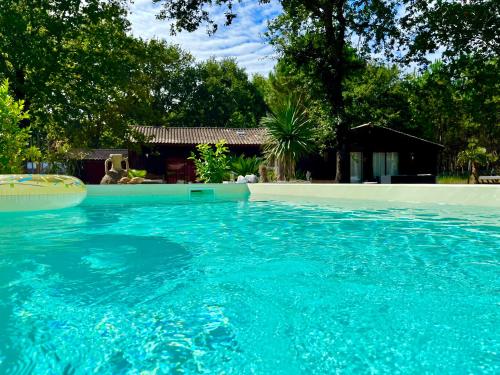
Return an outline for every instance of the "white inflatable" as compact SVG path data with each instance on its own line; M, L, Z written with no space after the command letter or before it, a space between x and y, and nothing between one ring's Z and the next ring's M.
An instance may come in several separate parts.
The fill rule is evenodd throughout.
M75 206L81 203L86 196L87 190L83 182L77 178L68 176L58 175L27 174L23 175L0 175L0 212L50 210Z

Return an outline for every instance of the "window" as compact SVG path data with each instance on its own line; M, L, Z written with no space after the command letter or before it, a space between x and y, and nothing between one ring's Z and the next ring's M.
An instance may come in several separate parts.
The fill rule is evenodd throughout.
M373 152L373 176L379 178L382 176L387 175L391 176L399 174L399 154L396 152Z

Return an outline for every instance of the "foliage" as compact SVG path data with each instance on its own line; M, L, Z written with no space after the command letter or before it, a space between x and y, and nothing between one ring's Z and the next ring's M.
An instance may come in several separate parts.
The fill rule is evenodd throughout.
M200 144L196 147L199 154L198 158L193 151L188 159L193 160L195 164L197 177L200 182L211 183L222 183L230 169L229 162L229 150L226 144L225 140L221 140L215 144L215 149L210 144Z
M277 109L269 114L261 120L261 125L267 128L267 139L264 148L264 152L268 160L276 164L278 171L278 180L292 179L295 174L295 166L298 159L303 156L311 152L314 146L313 140L314 136L314 131L308 118L305 111L299 103L289 99L283 107Z
M127 85L127 91L124 97L122 106L125 118L136 124L153 125L167 125L171 119L172 114L182 111L180 108L191 96L196 85L197 77L193 56L174 45L168 45L165 41L153 40L146 42L134 40L131 46L132 68L133 72Z
M410 120L409 108L406 89L399 70L396 66L385 66L379 63L373 61L369 61L359 69L351 74L346 80L344 92L344 98L346 105L346 116L348 123L354 126L370 122L383 126L401 129L407 127Z
M466 165L470 164L471 175L474 179L475 184L479 182L479 167L484 166L491 162L495 162L498 158L492 154L487 152L486 148L479 146L475 140L472 140L466 149L458 153L457 160L458 165Z
M23 108L31 117L21 119L21 134L32 133L22 141L39 148L52 171L70 171L75 165L66 155L73 148L130 147L129 139L144 140L131 125L255 127L267 110L278 113L291 97L302 102L313 130L310 141L317 151L326 153L333 147L340 149L337 178L347 177L345 140L348 128L368 121L402 130L444 144L445 149L441 159L441 170L456 171L458 152L466 148L471 136L493 153L500 153L500 112L498 50L499 2L491 0L452 1L436 0L406 1L384 0L350 1L311 0L280 0L282 14L272 21L268 36L279 55L279 63L269 77L255 76L251 82L246 72L232 60L196 62L192 56L178 47L159 40L144 41L131 35L126 0L57 0L1 0L0 5L0 77L9 79L13 99L23 101ZM157 0L164 6L160 16L174 20L172 31L193 30L206 22L210 32L214 32L218 26L212 18L214 7L223 7L228 25L236 15L238 0L174 0ZM416 73L404 76L398 68L368 59L369 52L381 52L384 47L387 53L397 52L396 61L424 63ZM442 52L443 60L427 66L427 53ZM27 157L33 160L40 158L33 148L29 155L12 156L11 160ZM264 6L270 0L260 0Z
M458 175L440 175L438 176L437 177L437 183L440 184L463 184L467 183L468 179L468 176Z
M421 74L408 77L403 84L406 88L411 120L410 125L416 135L442 143L445 147L441 160L442 170L454 170L456 166L456 159L458 152L466 147L468 139L476 138L479 144L485 145L489 150L500 151L500 100L498 93L500 78L500 70L498 66L498 59L489 61L479 62L471 56L467 63L463 60L463 68L458 78L449 67L440 61L433 64Z
M128 172L128 177L131 178L137 177L144 178L146 177L147 173L147 171L145 170L141 170L129 169Z
M30 109L33 134L38 139L45 138L51 132L66 138L73 145L94 147L113 144L124 137L127 125L122 116L121 105L133 69L129 52L133 39L127 35L128 23L125 10L119 1L109 1L91 0L84 2L74 0L57 2L46 0L37 1L36 7L28 0L5 0L0 3L0 50L2 54L0 72L11 80L16 98L25 100L25 107Z
M50 143L50 144L45 153L45 158L48 163L48 173L57 173L74 174L78 166L78 157L76 157L72 151L72 147L67 141L62 138L58 139L54 136L50 136L54 141Z
M15 99L24 100L25 110L29 109L31 130L33 143L43 149L44 154L52 154L63 143L75 148L126 147L131 138L138 139L138 134L131 125L228 126L246 127L256 126L261 116L265 114L265 104L249 80L247 74L232 61L196 63L191 55L174 46L158 40L144 41L131 36L125 0L90 0L83 2L76 0L59 1L43 0L35 2L24 0L3 0L0 4L0 76L10 79Z
M500 3L495 0L473 0L467 1L423 0L416 1L404 0L406 11L401 20L401 25L404 31L402 35L401 41L408 51L406 59L415 58L421 61L427 62L427 55L441 50L444 59L448 61L460 61L463 57L472 56L477 56L484 60L498 57L498 52L500 48L500 41L498 37L498 31L500 27Z
M255 76L253 80L254 84L264 97L267 105L273 111L277 111L286 106L289 100L296 101L300 101L308 109L307 114L311 124L314 129L314 135L311 140L314 144L318 152L323 152L334 144L336 118L331 116L331 112L329 106L318 82L297 69L285 59L279 59L273 71L270 72L268 78L260 76Z
M21 128L19 123L23 120L29 118L28 114L23 111L24 104L22 100L16 102L9 92L9 83L5 79L0 85L0 173L10 174L11 173L22 173L22 164L26 157L26 151L30 134L29 133L29 128Z
M188 95L180 101L168 120L171 125L184 126L230 127L242 128L256 127L260 119L266 112L266 106L262 96L249 79L245 71L237 65L235 61L230 59L219 61L211 59L195 66L192 73L193 77L185 77L194 80L193 84L189 86Z
M243 153L242 155L233 157L230 160L230 170L237 175L245 176L248 175L253 174L257 175L259 171L259 166L263 160L256 156L246 157Z

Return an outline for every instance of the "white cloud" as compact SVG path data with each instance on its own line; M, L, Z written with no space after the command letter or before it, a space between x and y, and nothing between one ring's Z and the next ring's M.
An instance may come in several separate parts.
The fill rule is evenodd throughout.
M156 16L160 9L160 5L154 4L152 0L136 0L130 7L129 19L131 23L132 33L136 36L146 39L164 39L170 43L176 44L188 51L199 60L204 60L211 57L220 58L230 57L235 58L240 65L245 68L249 74L259 73L266 75L275 65L274 49L265 40L264 34L267 30L267 21L280 13L280 6L277 1L262 5L254 0L244 0L234 8L238 16L230 27L220 26L218 31L212 36L208 35L204 26L192 33L182 32L175 35L170 35L170 23L165 20L157 20ZM222 20L224 15L221 9L215 8L212 14L215 19Z

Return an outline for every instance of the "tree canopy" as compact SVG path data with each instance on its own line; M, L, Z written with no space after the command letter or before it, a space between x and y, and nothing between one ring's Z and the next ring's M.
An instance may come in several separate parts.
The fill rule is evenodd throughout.
M24 108L30 112L30 119L23 122L24 126L31 125L34 142L50 154L73 147L107 147L126 146L131 135L138 136L130 125L223 126L251 127L256 125L266 108L263 100L250 81L246 72L233 61L216 61L198 62L188 53L175 46L159 40L144 41L131 35L125 1L109 1L91 0L84 2L76 0L59 1L41 0L34 6L31 1L7 0L0 2L0 77L10 79L12 96L24 102Z

